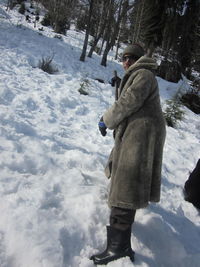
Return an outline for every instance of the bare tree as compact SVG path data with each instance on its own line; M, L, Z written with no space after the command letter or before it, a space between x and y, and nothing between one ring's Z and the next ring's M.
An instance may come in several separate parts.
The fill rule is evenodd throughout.
M94 0L88 0L89 6L89 13L88 18L86 31L85 36L82 52L80 57L80 61L85 61L86 54L88 42L90 30L91 25L90 25L92 14L94 2Z
M141 41L142 21L144 14L145 0L135 0L134 4L134 8L133 11L131 15L131 27L132 37L131 39L133 43L141 43Z
M110 23L106 33L106 45L102 58L101 65L106 66L107 64L107 56L110 50L115 44L119 31L122 18L126 13L128 9L129 5L127 0L121 0L117 3L114 2L116 1L111 0L110 3L110 16L109 14L110 19Z
M92 57L92 55L101 37L102 39L103 35L103 34L105 31L108 19L109 7L109 1L105 0L99 2L100 6L100 8L98 10L99 15L98 19L98 23L96 27L97 28L96 33L93 40L90 50L88 54L88 57Z
M123 9L122 18L120 23L119 30L116 43L116 48L115 59L117 59L118 55L118 51L121 43L125 43L129 42L129 14L130 14L132 9L134 5L129 3L129 0L127 0L124 2Z

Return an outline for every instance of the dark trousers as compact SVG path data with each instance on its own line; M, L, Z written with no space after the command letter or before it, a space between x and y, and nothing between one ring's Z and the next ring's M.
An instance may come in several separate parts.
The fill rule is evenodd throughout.
M118 207L113 207L111 208L110 221L110 226L117 229L122 230L126 230L130 228L134 221L136 210L120 208Z

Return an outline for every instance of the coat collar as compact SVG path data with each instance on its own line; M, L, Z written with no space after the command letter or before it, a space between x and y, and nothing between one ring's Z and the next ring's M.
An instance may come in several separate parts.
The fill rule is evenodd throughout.
M127 69L129 70L126 70L125 75L131 75L129 74L139 69L147 69L153 72L155 72L158 67L158 66L155 60L151 58L146 56L143 56L141 57L132 65Z
M126 71L121 81L120 85L118 89L118 95L120 95L127 81L132 73L139 69L147 69L153 72L155 72L158 67L158 66L155 60L146 56L143 56L140 58L132 65Z

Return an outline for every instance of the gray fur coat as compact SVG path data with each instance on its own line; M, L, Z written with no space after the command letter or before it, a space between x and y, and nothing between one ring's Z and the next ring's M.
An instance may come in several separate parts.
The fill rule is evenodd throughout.
M156 202L160 201L161 172L163 148L165 139L166 132L165 123L161 109L158 85L154 72L157 67L156 62L151 58L144 56L137 61L126 71L119 88L119 99L103 114L103 120L108 128L115 130L115 143L110 155L105 171L107 177L111 177L111 184L109 196L109 206L131 209L136 209L146 207L150 201Z

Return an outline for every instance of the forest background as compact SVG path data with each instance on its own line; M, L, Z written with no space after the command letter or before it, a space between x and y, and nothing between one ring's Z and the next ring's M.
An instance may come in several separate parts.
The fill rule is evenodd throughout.
M193 70L200 72L200 0L167 0L163 1L155 0L77 0L38 0L33 2L37 4L35 16L36 23L40 19L41 9L41 4L47 11L41 23L45 26L51 26L57 34L66 34L73 24L77 30L85 32L85 39L80 57L80 61L84 61L86 56L92 57L94 51L102 56L101 65L106 66L108 53L115 46L117 47L116 52L115 59L120 58L118 51L121 45L135 42L143 45L150 56L154 53L159 53L162 57L158 72L158 76L173 82L177 82L181 79L183 74L194 83L194 87L199 89L199 82L192 74ZM26 13L25 0L7 0L7 7L12 9L16 4L20 4L19 13ZM90 45L89 53L86 55L88 46ZM93 39L89 41L91 35Z

